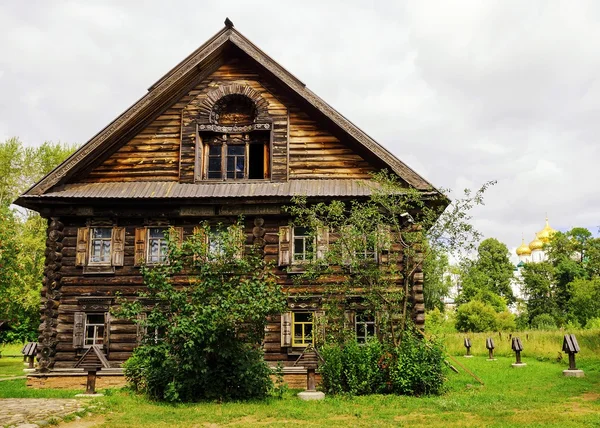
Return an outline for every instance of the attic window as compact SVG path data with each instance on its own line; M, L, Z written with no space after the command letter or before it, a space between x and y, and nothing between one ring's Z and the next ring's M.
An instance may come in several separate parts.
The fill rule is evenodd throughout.
M231 181L265 179L269 177L269 134L264 132L254 132L250 134L226 134L207 136L205 142L200 148L204 162L201 166L201 179Z

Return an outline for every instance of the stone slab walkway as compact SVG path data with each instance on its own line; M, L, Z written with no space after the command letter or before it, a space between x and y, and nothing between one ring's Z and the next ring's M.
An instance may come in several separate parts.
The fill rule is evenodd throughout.
M53 418L60 419L69 414L84 409L86 402L74 399L40 399L26 398L14 399L0 399L0 427L10 427L27 428L48 425Z

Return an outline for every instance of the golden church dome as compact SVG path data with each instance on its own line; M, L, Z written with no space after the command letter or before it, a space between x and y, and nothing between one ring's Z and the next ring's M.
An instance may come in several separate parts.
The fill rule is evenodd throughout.
M518 256L525 255L529 255L531 254L531 250L529 246L526 244L525 243L523 238L522 240L522 244L516 249L516 253Z
M544 243L536 234L536 238L528 244L531 251L542 249L544 245Z
M548 218L546 218L546 222L545 226L541 231L537 233L537 238L544 243L548 243L550 240L552 236L552 235L557 232L549 225Z

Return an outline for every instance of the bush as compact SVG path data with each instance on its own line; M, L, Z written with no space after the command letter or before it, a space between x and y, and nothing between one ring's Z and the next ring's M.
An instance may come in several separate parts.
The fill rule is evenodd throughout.
M456 329L460 332L484 332L496 330L497 324L497 317L496 312L493 307L480 301L475 300L462 305L457 309L456 318Z
M350 341L341 346L336 344L324 346L320 351L325 363L319 368L322 376L322 388L326 393L333 394L346 393L352 395L362 395L378 393L389 393L409 395L438 394L442 392L445 379L443 348L438 343L419 338L416 333L406 331L401 345L397 348L386 346L374 340L364 345Z
M585 326L585 329L600 329L600 318L592 318L588 320Z
M558 328L555 319L549 314L541 314L534 317L531 322L531 328L539 330L555 330Z
M449 311L441 312L438 308L434 308L434 309L426 312L425 327L427 332L433 334L451 333L455 333L456 329L454 327L455 322L454 319L455 311Z
M496 314L496 331L515 331L517 327L515 318L514 314L513 314L508 311L504 311Z

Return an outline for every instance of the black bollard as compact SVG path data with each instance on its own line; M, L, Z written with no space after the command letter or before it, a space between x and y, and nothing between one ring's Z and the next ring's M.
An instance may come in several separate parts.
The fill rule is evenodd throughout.
M464 345L466 349L466 354L464 357L468 358L472 357L471 353L470 352L471 347L472 347L470 339L467 337L465 337L464 340Z
M527 365L521 361L521 353L523 350L523 346L521 341L519 337L513 337L512 340L512 349L515 353L516 359L515 363L512 364L512 367L523 367Z
M494 358L494 351L495 347L493 339L490 337L486 339L486 347L488 350L489 354L488 361L493 361L497 360Z

